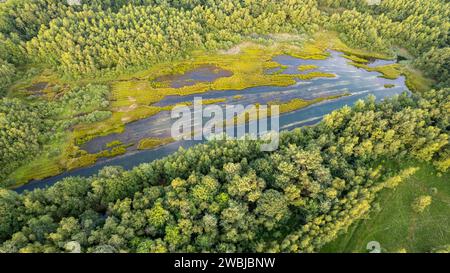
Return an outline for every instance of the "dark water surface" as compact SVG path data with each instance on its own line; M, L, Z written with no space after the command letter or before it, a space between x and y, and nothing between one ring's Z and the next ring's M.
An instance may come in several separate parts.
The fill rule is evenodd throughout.
M203 65L183 74L178 75L174 75L164 76L155 79L160 82L170 82L170 86L174 88L180 88L186 86L191 86L197 83L202 82L211 82L219 78L232 76L232 72L225 70L213 65Z

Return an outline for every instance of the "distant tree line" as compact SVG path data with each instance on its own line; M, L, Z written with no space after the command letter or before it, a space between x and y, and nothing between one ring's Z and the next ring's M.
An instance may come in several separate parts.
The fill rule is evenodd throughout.
M428 76L435 78L448 87L448 77L439 72L445 69L448 74L450 63L448 55L450 40L449 32L450 28L450 2L438 0L419 0L415 1L401 0L387 0L378 5L371 6L351 5L353 9L333 13L328 22L328 27L339 31L344 41L355 46L377 51L388 51L392 46L396 46L407 49L412 55L419 58L418 67L428 72ZM336 6L336 2L355 2L353 1L323 1L330 3L327 5ZM435 58L438 53L443 55L440 61ZM425 64L425 59L435 56Z
M404 48L418 58L431 50L445 50L449 47L450 3L446 1L434 0L411 1L407 0L382 0L380 5L369 5L364 1L342 0L337 1L321 0L246 1L242 0L198 0L194 1L154 0L112 1L84 0L81 5L67 5L67 1L51 0L36 1L24 0L10 0L0 6L0 73L5 76L0 85L3 89L12 79L11 66L31 62L44 63L55 68L63 75L74 77L101 75L108 72L118 72L134 67L148 66L154 63L176 58L183 58L193 49L203 48L212 50L231 46L250 34L262 34L283 32L300 33L311 33L321 28L337 30L345 41L354 46L377 51L389 51L393 44ZM432 78L441 76L433 73Z

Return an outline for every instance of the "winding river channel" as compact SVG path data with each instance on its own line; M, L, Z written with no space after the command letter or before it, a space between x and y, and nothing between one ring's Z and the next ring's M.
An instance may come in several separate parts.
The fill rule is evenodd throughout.
M330 57L324 60L306 60L284 55L277 56L273 60L283 65L283 69L278 68L266 72L271 73L299 74L315 71L334 73L335 78L317 78L309 80L297 80L296 84L286 87L262 86L241 90L211 91L200 94L184 96L168 96L154 105L165 106L185 102L192 102L195 97L200 97L204 100L213 99L223 99L218 105L235 104L241 104L245 106L251 104L266 104L271 101L287 102L295 98L307 100L346 94L345 96L330 100L325 100L301 109L280 115L279 124L281 130L288 130L307 125L312 125L320 121L323 116L346 105L352 105L356 100L366 98L370 93L379 100L396 95L408 90L405 84L405 78L401 76L394 80L383 78L379 72L370 72L351 65L348 59L344 58L340 52L330 51ZM56 176L37 181L33 181L15 190L19 192L47 187L68 176L89 176L94 174L104 167L110 165L121 166L126 169L130 169L139 164L159 159L176 151L181 147L188 148L201 141L178 141L148 150L137 150L137 144L141 138L169 138L171 127L174 121L170 116L170 111L162 111L156 115L127 124L123 133L118 133L96 138L84 144L81 148L91 153L96 153L104 150L107 143L118 140L129 146L126 154L112 158L99 160L96 164L86 167L66 172ZM214 79L214 75L207 75L212 72L205 68L175 81L179 86L194 81L202 81ZM372 67L395 63L395 61L375 60L368 65ZM313 70L299 71L298 66L312 66Z

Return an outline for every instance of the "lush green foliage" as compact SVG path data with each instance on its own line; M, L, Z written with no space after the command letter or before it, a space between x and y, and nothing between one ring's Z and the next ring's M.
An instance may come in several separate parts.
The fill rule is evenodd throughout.
M119 1L83 1L83 6L68 6L65 1L48 0L42 1L10 0L0 6L0 58L9 63L17 64L32 61L47 64L57 69L63 75L74 77L99 75L109 71L120 72L129 68L147 66L157 62L184 57L193 49L213 49L229 47L248 35L284 32L305 33L315 32L320 26L339 31L344 40L354 46L380 51L390 52L392 45L405 48L415 56L420 56L434 48L439 49L448 46L450 22L450 4L439 0L422 0L412 2L408 0L393 0L381 1L381 5L369 6L363 1L295 0L275 1L221 1L217 0L177 1L168 0L160 1L147 0Z
M67 243L75 241L81 245L83 251L93 252L112 251L164 252L169 251L315 251L368 211L375 193L385 187L394 187L415 172L414 168L395 173L375 163L386 158L400 160L411 158L429 161L440 151L448 148L448 119L449 89L430 92L425 98L402 96L376 105L372 97L367 101L359 101L353 109L346 107L329 115L317 127L300 129L283 134L280 149L272 153L261 152L258 143L249 141L212 142L179 152L164 159L126 171L116 167L107 167L91 178L67 178L47 190L38 190L20 195L4 190L0 208L2 225L0 237L4 240L2 251L13 252L35 252L64 251Z
M439 48L448 46L450 24L449 20L450 16L450 3L437 0L430 1L428 0L413 1L403 0L388 0L386 1L381 1L381 5L374 8L368 12L364 12L356 10L347 10L342 13L337 12L332 15L330 20L329 27L341 32L341 36L352 45L361 46L368 49L375 50L388 51L392 45L396 45L405 48L412 54L416 56L420 56L428 51L433 47Z
M111 116L111 112L104 109L109 105L109 90L106 86L98 85L88 85L84 87L76 87L62 94L59 98L52 101L47 101L41 100L37 102L29 103L25 103L18 99L4 98L0 100L0 162L1 167L0 171L0 179L3 179L16 168L22 165L39 153L45 144L60 137L62 131L82 122L86 123L91 123L105 119Z
M0 58L1 58L11 63L18 64L25 63L28 59L23 47L23 42L27 41L36 36L41 26L46 25L53 19L63 15L67 7L63 4L66 1L49 0L37 1L15 0L11 0L0 4Z
M315 22L318 12L313 1L296 0L279 3L271 1L224 1L204 1L203 6L190 4L184 9L177 8L178 2L164 1L155 5L130 5L124 6L116 11L108 9L99 11L84 9L77 12L67 12L66 16L53 20L47 28L42 28L36 37L27 44L27 51L38 61L54 65L64 74L75 76L98 74L99 71L120 70L134 66L140 66L185 56L189 50L201 48L216 49L220 47L229 46L239 40L240 36L255 33L263 33L278 32L282 29L287 30L307 31Z
M1 98L4 93L6 88L12 81L14 76L15 70L14 66L11 64L1 59L0 60L0 96Z
M436 79L439 81L439 85L444 86L450 86L450 47L446 47L442 48L433 48L416 61L418 67L422 69L427 75Z
M342 13L334 13L331 17L329 27L340 32L340 35L342 39L351 45L384 52L389 52L391 46L388 39L389 35L387 32L390 31L391 25L391 20L384 15L382 15L375 17L369 14L361 13L355 10L347 10Z
M109 104L109 91L106 86L96 85L88 85L84 87L76 87L65 93L64 93L62 97L56 101L56 105L54 106L59 106L70 111L72 115L76 113L80 114L84 113L88 113L99 108L107 108Z
M20 100L3 98L0 102L0 167L0 179L4 179L7 174L22 164L24 160L36 155L40 147L47 139L51 125L51 121L47 120L50 114L48 110L40 104L30 104L32 105L23 104Z
M59 123L65 130L77 124L84 123L93 123L104 120L111 117L112 113L108 110L109 102L109 90L107 86L99 85L89 85L82 87L76 87L65 93L58 99L49 103L49 107L53 107L55 112L54 116L61 119Z

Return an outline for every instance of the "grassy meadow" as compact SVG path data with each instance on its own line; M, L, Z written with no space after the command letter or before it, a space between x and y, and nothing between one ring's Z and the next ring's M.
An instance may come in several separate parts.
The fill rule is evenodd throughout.
M433 166L428 164L421 164L419 170L413 175L394 189L386 189L381 192L375 202L372 210L366 219L359 220L349 228L347 232L341 235L331 243L322 248L322 252L354 252L367 253L367 244L372 241L380 242L382 252L406 252L410 253L423 252L430 252L433 248L450 244L450 217L449 213L450 207L450 173L438 173ZM431 196L431 204L421 213L416 212L413 208L414 201L421 196Z

